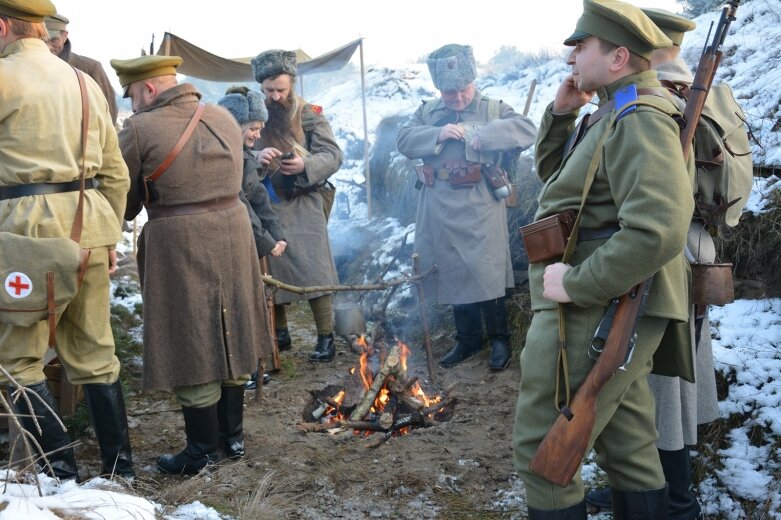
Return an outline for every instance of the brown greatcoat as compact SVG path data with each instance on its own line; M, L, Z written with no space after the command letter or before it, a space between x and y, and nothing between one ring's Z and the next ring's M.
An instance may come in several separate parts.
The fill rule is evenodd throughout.
M263 310L264 298L258 260L247 210L242 203L228 209L196 214L158 218L145 223L139 241L138 263L144 302L144 388L151 390L164 390L238 377L255 369L260 349L270 353L269 325ZM243 153L241 132L234 118L221 107L207 105L196 129L173 164L154 183L160 198L149 207L182 205L237 195L241 189ZM131 185L125 219L132 220L142 209L142 197L139 186L141 176L148 176L166 157L191 119L201 96L192 85L182 84L162 92L151 106L126 119L119 135L120 146L130 171Z
M71 65L93 78L100 88L107 100L111 116L112 123L116 125L118 110L116 99L116 94L100 62L91 58L77 54L72 52L70 38L65 43L59 57Z

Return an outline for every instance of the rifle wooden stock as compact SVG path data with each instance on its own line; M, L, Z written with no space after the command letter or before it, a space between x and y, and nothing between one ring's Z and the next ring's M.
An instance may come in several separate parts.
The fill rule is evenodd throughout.
M729 0L723 8L713 39L710 45L706 47L700 58L693 82L690 88L690 95L684 110L684 121L686 126L681 129L680 138L684 159L688 159L691 149L696 128L702 112L706 99L722 57L721 47L728 33L731 22L735 20L735 14L741 0Z
M635 286L619 300L612 326L601 354L574 396L569 408L573 415L570 421L563 413L559 415L539 446L529 468L535 473L560 486L565 487L571 482L587 450L596 419L596 401L599 392L614 374L626 361L630 342L634 334L638 316L642 308L645 285L651 282L647 280Z

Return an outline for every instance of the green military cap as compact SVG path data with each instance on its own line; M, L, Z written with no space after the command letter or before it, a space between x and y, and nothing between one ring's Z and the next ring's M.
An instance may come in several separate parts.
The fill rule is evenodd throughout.
M68 18L58 13L52 16L47 16L44 21L50 37L51 38L59 36L61 30L62 31L67 30L67 26L69 22Z
M681 46L685 33L696 28L696 23L688 19L663 9L655 8L642 8L642 10L667 37L672 41L674 45Z
M30 22L37 23L43 22L46 16L51 16L56 14L56 7L48 0L0 0L0 14L13 18Z
M149 55L136 58L123 60L113 59L109 62L118 76L120 83L124 90L124 97L128 97L127 90L131 83L145 79L161 76L176 74L176 69L183 61L181 57L177 56Z
M591 35L619 46L625 47L632 52L648 59L654 49L672 46L672 41L644 14L640 8L619 0L584 0L584 6L583 13L577 22L575 32L564 41L565 45L572 46Z

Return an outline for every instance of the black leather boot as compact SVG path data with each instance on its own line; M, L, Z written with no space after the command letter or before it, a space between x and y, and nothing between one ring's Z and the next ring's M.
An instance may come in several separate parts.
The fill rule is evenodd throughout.
M692 487L690 454L688 445L681 450L670 451L658 450L665 477L669 487L668 504L668 518L672 520L695 520L701 518L701 508Z
M101 474L105 476L118 475L128 480L136 478L133 467L131 450L125 404L120 381L110 384L87 384L83 386L91 420L100 449L102 464Z
M668 517L668 489L666 485L662 488L654 490L631 492L620 491L613 489L612 493L613 515L614 520L666 520Z
M590 489L586 494L586 503L592 514L603 512L608 512L612 511L612 491L610 487L607 487L599 489Z
M564 509L552 510L540 510L529 507L528 510L528 519L533 520L585 520L587 517L585 500L583 500L579 503Z
M482 324L480 310L480 303L473 303L471 304L463 304L453 305L453 313L456 330L456 344L439 362L440 366L444 368L449 368L463 361L481 350L483 346L482 331Z
M243 424L244 388L240 386L223 386L221 389L221 397L217 404L219 441L222 448L227 458L231 460L237 460L243 457L245 453L244 445Z
M282 328L280 329L276 329L276 333L277 345L279 351L284 351L292 349L292 340L290 336L288 328Z
M258 372L259 371L251 372L251 377L249 381L248 380L243 389L248 390L254 390L257 388ZM265 385L269 384L271 381L271 377L269 373L265 372L262 375L262 384Z
M310 361L321 362L328 362L332 361L335 355L334 335L332 333L328 334L319 334L317 337L317 342L315 350L310 356Z
M45 407L42 400L53 410L57 410L57 406L49 388L48 383L44 381L26 387L39 396L41 400L32 395L27 396L31 404L30 409L24 396L19 395L13 406L24 429L32 434L42 449L42 453L38 452L38 463L48 475L55 477L61 480L73 480L80 481L73 448L69 447L71 440L67 432L63 430L56 416ZM43 434L39 434L32 415L36 416L37 422ZM47 466L42 457L44 453L51 467ZM15 387L9 387L9 395L14 391ZM38 449L30 443L33 451Z
M484 320L491 347L489 359L489 369L493 371L500 371L505 369L509 364L512 354L512 349L510 345L510 335L507 320L506 298L502 297L492 300L481 302L481 306Z
M162 473L193 475L197 474L208 465L216 463L218 459L218 426L217 403L207 407L199 408L182 407L185 424L185 429L187 444L184 450L176 455L163 455L158 460L158 468Z

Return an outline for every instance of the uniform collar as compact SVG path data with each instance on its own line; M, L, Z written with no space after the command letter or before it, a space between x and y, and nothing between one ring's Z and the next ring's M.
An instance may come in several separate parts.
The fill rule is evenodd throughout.
M600 106L612 99L616 91L630 84L635 84L638 88L643 87L660 87L661 85L658 80L655 69L645 71L625 76L602 88L597 91Z
M28 50L39 51L44 51L50 52L46 43L42 40L35 38L23 38L13 42L7 46L0 57L5 57L20 52Z

